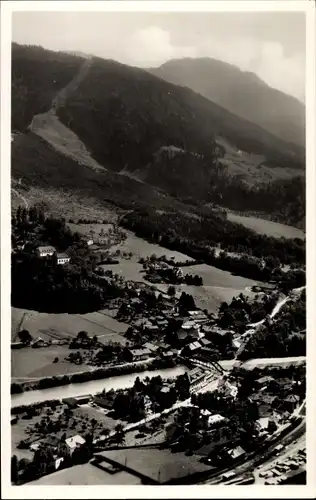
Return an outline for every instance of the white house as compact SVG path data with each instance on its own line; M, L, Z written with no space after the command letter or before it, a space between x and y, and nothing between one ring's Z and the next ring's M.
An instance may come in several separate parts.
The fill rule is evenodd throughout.
M70 257L65 253L57 253L56 257L58 266L59 265L63 265L66 264L70 262Z
M37 248L37 254L39 257L43 257L52 256L56 253L56 248L52 246L40 246L38 247Z
M78 447L82 446L86 442L84 438L79 435L75 435L65 440L66 444L67 445L69 449L71 454L72 454L74 450Z
M94 244L94 240L93 239L89 237L85 237L84 240L87 245L90 246Z

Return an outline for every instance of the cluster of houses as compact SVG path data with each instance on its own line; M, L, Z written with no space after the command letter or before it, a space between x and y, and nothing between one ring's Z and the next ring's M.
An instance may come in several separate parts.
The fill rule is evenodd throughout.
M54 246L38 246L36 252L37 256L40 258L53 258L58 265L64 265L69 263L70 261L70 257L65 253L59 253Z

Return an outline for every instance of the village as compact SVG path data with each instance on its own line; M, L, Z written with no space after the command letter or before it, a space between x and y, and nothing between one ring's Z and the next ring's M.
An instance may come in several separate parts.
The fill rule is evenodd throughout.
M180 285L202 286L203 278L183 273L182 268L192 265L192 260L183 261L152 255L140 260L144 275L143 281L126 279L115 272L116 262L131 259L131 253L113 248L126 237L120 228L115 227L98 235L85 233L76 236L58 221L50 220L46 227L58 228L57 240L63 247L65 238L72 242L64 252L60 251L60 245L37 244L40 232L31 246L21 235L13 247L14 257L18 263L31 262L36 272L59 273L58 269L71 273L78 270L97 283L98 289L111 290L98 314L127 327L120 334L119 341L93 331L93 321L89 331L81 330L72 335L61 331L35 335L24 328L19 330L10 348L32 353L33 358L58 347L65 353L52 359L57 375L14 382L11 386L12 395L33 397L37 389L53 390L56 397L12 407L13 475L17 484L35 481L56 471L67 473L80 465L103 473L104 484L110 484L116 473L125 475L130 484L175 484L202 481L214 475L214 481L220 472L248 459L258 447L272 444L292 429L304 424L301 414L305 396L305 366L274 367L243 369L238 357L248 339L258 327L250 321L270 325L269 315L280 299L277 291L257 285L251 297L241 294L214 312L198 307L193 296ZM64 388L71 387L77 382L81 389L75 394L61 398ZM238 322L229 314L238 310ZM119 379L127 379L120 387ZM83 371L71 372L72 367Z

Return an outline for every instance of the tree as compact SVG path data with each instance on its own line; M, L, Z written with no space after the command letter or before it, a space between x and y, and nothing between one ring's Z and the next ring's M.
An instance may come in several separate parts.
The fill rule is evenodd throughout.
M117 424L115 428L115 432L114 439L117 444L123 444L125 440L124 429L122 425L123 424Z
M28 330L26 330L24 329L18 333L18 336L21 342L26 345L29 345L32 340L32 337Z
M80 331L77 335L77 337L78 341L85 342L89 339L88 333L85 331Z
M11 458L11 481L12 483L16 483L18 478L18 459L16 455L13 455Z
M57 357L55 357L53 361L53 363L58 363L59 362L59 358Z
M167 292L169 296L175 296L176 292L175 286L171 285L168 288L168 292Z

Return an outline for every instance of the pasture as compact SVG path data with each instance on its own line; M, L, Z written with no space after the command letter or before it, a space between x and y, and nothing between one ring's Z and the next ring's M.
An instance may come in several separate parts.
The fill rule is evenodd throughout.
M53 346L34 349L31 347L26 347L22 349L11 350L11 370L12 382L22 382L28 379L37 379L43 377L47 377L70 374L78 372L90 370L92 368L85 364L77 365L64 360L69 355L70 351L67 346ZM57 356L59 360L58 363L52 363Z
M106 311L93 312L81 315L71 314L59 314L41 313L36 311L12 308L12 339L16 339L16 327L18 326L20 330L25 329L29 331L31 335L35 337L40 336L46 341L74 337L81 331L85 331L91 336L97 335L101 342L107 342L111 340L114 342L123 342L125 345L125 340L121 335L127 330L128 325L117 321L115 318L107 315Z
M106 344L111 341L125 345L126 341L122 334L127 330L128 325L117 321L115 318L107 315L107 310L82 315L66 314L51 314L12 308L12 331L11 335L12 341L16 341L18 331L26 328L34 338L40 336L45 341L76 337L79 331L85 331L91 336L96 335L101 343ZM71 364L64 360L70 352L67 345L62 346L50 345L52 346L35 349L30 347L11 350L11 375L17 382L26 378L37 378L63 374L67 374L91 369L88 365L83 364L79 365ZM56 357L60 358L58 363L52 363Z
M230 221L241 224L250 229L260 234L264 234L276 238L281 238L283 237L289 239L294 238L305 239L305 233L301 230L294 227L279 223L255 217L250 216L250 217L238 215L230 212L227 212L227 217Z
M165 256L169 259L173 257L175 261L186 261L189 257L179 252L168 249L153 243L150 243L143 239L138 237L132 232L125 229L123 231L127 234L127 238L125 241L118 245L111 247L111 251L118 249L122 252L132 252L133 256L130 262L138 262L140 258L145 258L153 254L154 254L158 257Z

